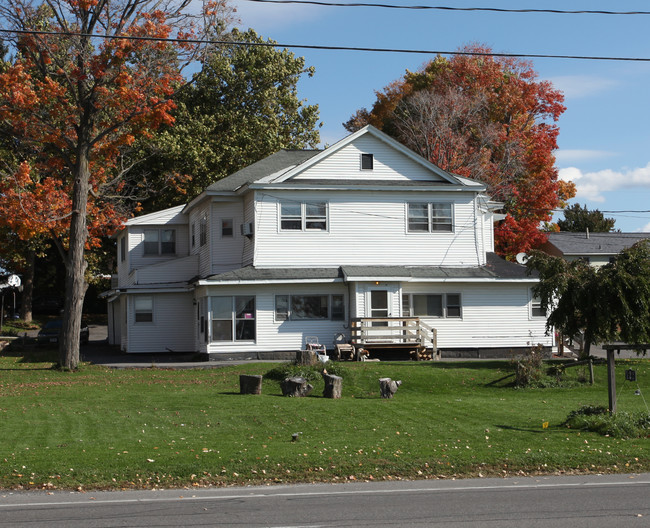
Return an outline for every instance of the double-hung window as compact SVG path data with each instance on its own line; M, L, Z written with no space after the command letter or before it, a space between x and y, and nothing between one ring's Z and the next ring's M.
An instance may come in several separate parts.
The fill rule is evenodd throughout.
M275 295L275 321L294 320L318 319L327 320L344 320L345 315L344 304L344 296L339 294L327 295L312 294L314 295Z
M285 231L327 231L328 227L328 207L327 202L306 202L284 201L280 203L280 230Z
M531 297L531 317L546 317L547 313L543 310L541 300L540 298L533 295L531 290L532 299Z
M143 296L139 295L134 297L134 301L135 323L148 323L153 322L153 298L150 296Z
M176 252L176 231L173 229L144 229L144 255L150 256L159 255L174 255Z
M256 339L255 306L255 296L215 296L211 298L212 342L253 341Z
M409 232L453 232L453 209L452 204L448 202L422 203L408 203L408 223L407 227Z
M402 309L404 317L426 317L449 318L462 318L462 313L461 298L460 294L453 293L439 294L403 294L402 299Z
M207 243L207 216L205 213L201 218L199 224L199 242L200 246L205 246Z

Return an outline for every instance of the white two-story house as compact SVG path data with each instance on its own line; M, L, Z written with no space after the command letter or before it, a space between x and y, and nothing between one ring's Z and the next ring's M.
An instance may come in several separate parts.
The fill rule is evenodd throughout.
M482 184L445 172L370 125L324 150L294 151L283 150L217 182L187 204L131 219L117 236L118 270L108 294L109 342L130 353L157 352L201 352L213 357L271 357L273 353L303 349L308 336L331 348L337 333L351 339L361 320L374 317L373 326L391 327L413 318L436 331L438 349L444 354L486 355L523 350L540 343L551 349L554 337L545 335L545 318L530 293L537 279L528 276L524 267L504 261L494 253L493 224L499 217Z

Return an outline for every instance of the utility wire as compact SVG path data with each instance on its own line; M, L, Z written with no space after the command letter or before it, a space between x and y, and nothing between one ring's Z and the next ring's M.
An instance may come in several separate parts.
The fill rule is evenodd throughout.
M562 14L588 14L611 15L650 15L650 11L617 11L595 10L571 10L549 9L513 9L486 7L461 7L439 6L415 5L401 5L370 3L343 3L327 2L315 0L244 0L250 2L280 4L296 4L311 5L333 7L366 7L413 10L440 10L447 11L480 12L517 13L539 13Z
M16 30L0 29L0 33L27 34L35 35L98 38L117 40L148 41L193 44L232 45L250 47L254 46L263 47L277 47L293 49L308 49L334 51L354 51L388 53L440 55L480 56L493 57L530 58L564 59L575 60L610 61L645 62L650 62L650 58L644 57L598 56L541 54L490 52L431 50L388 48L377 48L350 46L317 45L301 44L288 44L269 42L249 42L227 41L204 39L188 39L114 35L88 34L58 31Z

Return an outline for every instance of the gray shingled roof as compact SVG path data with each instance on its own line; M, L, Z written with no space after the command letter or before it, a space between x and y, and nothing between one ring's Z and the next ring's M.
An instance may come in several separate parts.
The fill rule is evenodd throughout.
M591 233L587 236L585 232L580 233L572 232L558 232L549 234L548 241L565 255L592 255L596 254L611 255L615 255L624 249L629 247L642 240L650 238L650 233Z
M209 186L206 190L220 192L234 191L243 185L249 184L261 178L290 168L300 164L318 154L321 150L281 150L273 154L228 176L217 181Z
M250 266L227 272L207 277L208 281L217 282L246 281L320 279L324 280L364 278L371 277L384 280L409 278L414 279L455 279L459 280L480 278L491 279L524 279L529 278L526 267L506 261L493 253L487 253L487 265L478 267L424 266L352 266L346 265L335 268L282 268L260 269Z

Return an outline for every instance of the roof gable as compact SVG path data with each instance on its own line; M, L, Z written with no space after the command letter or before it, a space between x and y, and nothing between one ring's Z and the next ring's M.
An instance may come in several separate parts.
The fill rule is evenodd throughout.
M463 178L459 178L439 168L384 133L368 125L308 159L303 163L280 174L272 174L255 182L260 184L291 183L307 183L326 180L335 181L344 179L346 183L352 181L361 183L368 182L410 181L425 184L433 183L482 189L484 185ZM361 155L365 153L373 155L374 166L372 170L361 169Z
M182 212L184 205L180 205L174 207L129 219L126 223L126 226L141 225L181 224L188 224L188 219Z

